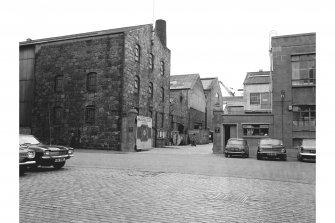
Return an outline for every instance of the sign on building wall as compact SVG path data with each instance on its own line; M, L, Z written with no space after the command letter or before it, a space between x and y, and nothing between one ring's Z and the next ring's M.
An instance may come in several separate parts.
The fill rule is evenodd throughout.
M137 132L136 141L137 149L147 149L152 148L152 120L150 117L138 116L137 117Z

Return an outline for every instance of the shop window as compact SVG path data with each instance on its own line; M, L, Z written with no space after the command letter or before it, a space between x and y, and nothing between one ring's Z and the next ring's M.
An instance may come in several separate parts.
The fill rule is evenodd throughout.
M137 43L135 46L135 61L139 62L140 60L140 47Z
M87 90L91 92L95 92L96 90L97 78L97 74L95 73L90 73L88 74L87 75Z
M293 107L292 105L293 117L293 126L297 126L295 127L302 126L315 126L316 124L316 106L314 105L294 105Z
M202 129L202 123L194 123L194 129Z
M267 124L244 124L242 125L243 131L243 136L268 136L269 134L269 125Z
M87 124L88 123L94 123L95 121L95 106L91 105L86 107L86 112L85 116Z
M295 86L315 85L316 81L316 59L315 54L306 54L302 55L292 55L291 57L292 73L292 85Z

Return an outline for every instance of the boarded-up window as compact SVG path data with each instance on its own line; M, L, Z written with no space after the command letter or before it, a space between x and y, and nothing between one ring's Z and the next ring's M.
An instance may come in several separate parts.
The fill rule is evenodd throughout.
M62 111L62 107L55 107L54 110L54 124L61 124L62 120L62 113L63 113Z
M160 63L160 72L161 76L164 76L165 74L165 70L164 63L162 60Z
M96 90L97 78L97 74L95 73L90 73L88 74L87 75L87 90L93 92L97 91Z
M57 75L55 78L55 88L54 86L55 92L62 92L63 90L63 75Z
M95 121L95 106L93 105L88 106L86 107L86 111L85 118L87 123L94 123Z
M140 60L140 47L137 43L135 46L135 61L139 62Z

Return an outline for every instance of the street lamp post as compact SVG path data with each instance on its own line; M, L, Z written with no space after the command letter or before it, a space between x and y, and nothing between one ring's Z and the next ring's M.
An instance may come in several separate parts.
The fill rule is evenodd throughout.
M282 141L284 145L284 135L283 137L284 133L284 113L283 115L284 109L284 104L285 94L285 90L281 90L281 96L280 94L281 99L282 109Z

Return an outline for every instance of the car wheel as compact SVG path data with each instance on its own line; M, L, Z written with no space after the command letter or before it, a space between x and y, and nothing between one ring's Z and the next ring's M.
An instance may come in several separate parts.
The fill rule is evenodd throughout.
M282 156L281 159L283 161L287 161L287 156L285 155L286 156Z
M247 156L248 155L244 154L243 153L242 158L246 158Z
M225 157L228 158L228 154L226 153L225 152Z
M259 155L257 155L257 160L261 160L263 158Z
M20 166L19 171L19 175L21 176L22 174L23 176L26 171L27 167L25 166Z
M57 163L54 163L53 165L55 169L59 169L63 167L65 164L65 162L61 162Z

